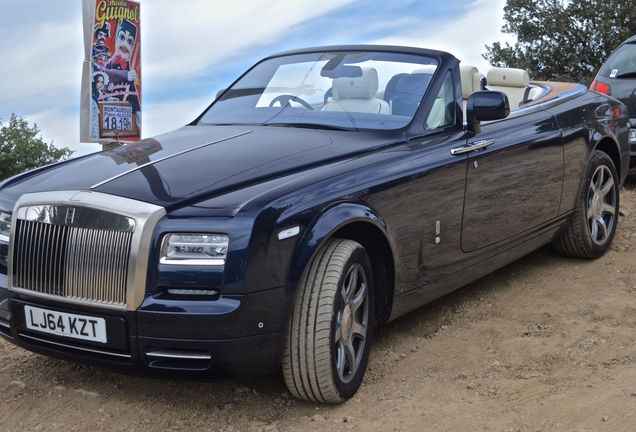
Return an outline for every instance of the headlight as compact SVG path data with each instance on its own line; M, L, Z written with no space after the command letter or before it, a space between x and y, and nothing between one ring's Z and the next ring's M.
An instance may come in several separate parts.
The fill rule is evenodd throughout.
M182 234L167 234L164 238L162 246L162 254L160 262L164 264L207 265L221 265L225 264L229 243L229 239L228 235L216 234L180 233Z
M11 215L0 211L0 241L9 242L11 222Z

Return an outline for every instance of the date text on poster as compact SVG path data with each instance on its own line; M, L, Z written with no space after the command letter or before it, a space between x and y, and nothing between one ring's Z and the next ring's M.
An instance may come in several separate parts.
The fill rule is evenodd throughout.
M116 131L132 131L132 107L128 106L114 106L104 105L103 126L102 125L103 130Z

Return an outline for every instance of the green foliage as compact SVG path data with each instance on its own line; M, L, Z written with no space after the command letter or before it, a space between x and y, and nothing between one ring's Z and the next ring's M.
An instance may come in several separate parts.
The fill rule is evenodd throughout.
M40 131L35 123L31 128L25 119L12 114L9 124L5 127L0 121L0 181L19 173L64 159L68 159L72 155L73 151L67 148L58 149L51 144L46 144L38 134Z
M514 67L528 70L532 79L539 80L578 82L587 85L591 84L599 68L612 51L622 42L636 33L636 8L631 0L508 0L504 10L505 23L501 32L516 35L517 41L513 46L496 42L491 46L486 45L487 53L482 57L495 67Z

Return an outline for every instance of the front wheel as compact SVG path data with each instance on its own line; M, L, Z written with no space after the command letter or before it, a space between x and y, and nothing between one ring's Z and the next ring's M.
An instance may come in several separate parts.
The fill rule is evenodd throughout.
M303 274L291 315L282 366L287 387L294 396L308 401L328 403L340 403L352 397L360 386L367 366L373 330L374 304L374 289L371 262L365 250L359 243L349 240L334 239L321 249Z
M619 192L618 177L614 164L608 155L600 151L595 151L592 155L587 171L579 201L579 205L567 230L564 235L555 241L555 247L562 255L584 258L595 258L603 255L610 245L614 236L617 226L619 207Z

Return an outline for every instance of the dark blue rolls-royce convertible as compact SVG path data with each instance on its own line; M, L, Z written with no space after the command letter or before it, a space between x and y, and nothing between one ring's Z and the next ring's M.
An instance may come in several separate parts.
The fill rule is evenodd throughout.
M125 372L196 379L216 379L269 374L280 368L291 393L305 400L334 403L349 399L362 384L374 329L549 243L566 256L598 258L610 247L618 222L619 193L629 167L628 114L621 102L576 84L532 82L524 70L494 68L484 75L444 51L384 46L339 46L298 50L274 55L259 62L219 95L199 118L174 132L23 173L0 183L0 333L7 341L41 354Z

